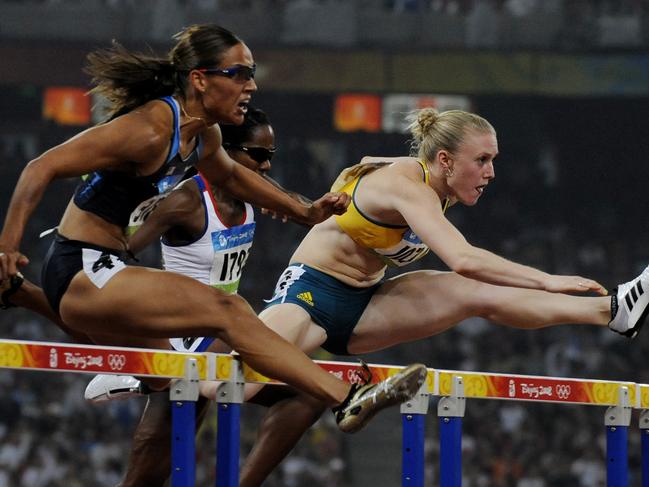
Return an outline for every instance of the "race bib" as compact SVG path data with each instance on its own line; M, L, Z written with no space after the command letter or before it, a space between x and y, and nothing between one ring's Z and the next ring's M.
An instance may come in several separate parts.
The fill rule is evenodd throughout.
M157 206L159 202L167 196L166 194L159 194L148 199L139 204L131 214L129 218L128 231L129 236L134 234L144 222Z
M210 285L229 293L233 293L237 292L242 272L249 255L254 236L255 228L255 222L237 226L214 232L212 232L212 242L214 253L214 259L212 269L210 273Z
M401 267L411 263L427 255L430 249L427 245L423 243L415 233L409 229L404 235L398 244L388 249L373 249L389 267Z
M128 232L129 236L135 233L148 217L162 199L166 197L172 189L174 189L182 180L184 176L184 172L178 173L178 169L172 166L169 171L173 173L162 178L157 184L158 194L141 202L133 211L129 217Z

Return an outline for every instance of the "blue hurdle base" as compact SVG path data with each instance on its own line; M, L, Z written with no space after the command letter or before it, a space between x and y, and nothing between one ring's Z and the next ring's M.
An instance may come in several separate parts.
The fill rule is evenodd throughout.
M219 487L237 487L239 483L239 461L240 439L240 415L241 405L236 403L218 403L217 444L216 485Z
M424 487L424 453L425 431L425 414L415 414L410 413L402 415L402 487Z
M641 446L642 478L642 487L649 487L649 429L644 429L640 428L641 440Z
M196 479L195 470L196 459L195 454L195 415L196 403L193 401L173 401L172 406L172 467L171 478L173 487L194 487Z
M628 427L624 426L607 426L607 487L628 487L629 476L628 469Z
M462 483L462 422L463 418L459 417L439 417L439 423L440 445L440 487L461 487Z

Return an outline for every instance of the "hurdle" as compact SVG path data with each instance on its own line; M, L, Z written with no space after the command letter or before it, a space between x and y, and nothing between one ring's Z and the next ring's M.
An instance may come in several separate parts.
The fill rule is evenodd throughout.
M439 397L437 411L439 426L440 458L440 487L462 487L462 419L465 415L467 399L489 399L579 405L606 406L604 418L606 434L607 487L626 487L629 479L627 441L632 409L641 409L639 425L641 434L642 456L642 487L649 487L649 385L617 381L445 370L429 368L426 381L415 396L400 406L402 421L402 460L401 483L403 487L424 487L424 458L425 420L431 397ZM225 402L231 415L223 414L218 419L220 426L222 421L238 421L238 409L242 401L242 389L245 383L257 383L280 384L257 373L245 364L230 362L237 370L227 370L221 375L230 378L230 382L240 388L240 392L231 393L231 385L223 385L225 393L216 400ZM238 436L231 435L218 439L217 456L225 455L228 462L217 462L217 485L231 487L238 485L238 461L226 456L239 451ZM321 367L347 382L357 382L358 364L344 362L316 361ZM398 372L403 367L369 364L372 374L372 382L378 382ZM219 464L227 467L219 471Z
M245 383L281 384L258 373L229 354L189 353L161 350L16 340L0 339L0 368L69 373L127 375L173 379L169 395L172 411L172 455L171 478L173 487L193 487L195 483L195 404L198 399L198 380L221 381L217 393L218 414L216 484L220 487L236 487L239 482L239 433L240 409L244 396L243 392ZM360 364L328 361L316 361L320 366L340 379L352 383L360 381ZM371 365L372 382L376 383L396 374L405 367L382 365ZM432 391L432 374L430 371L422 389L427 392L421 395L427 402L428 392ZM421 467L423 470L423 449L421 449ZM405 407L409 417L414 412Z
M131 375L175 379L169 391L172 411L172 462L171 477L173 486L195 486L195 406L198 399L198 380L213 380L218 363L223 363L233 359L227 356L217 357L213 354L198 354L135 348L114 347L14 340L0 340L0 368L56 372L68 372L86 374L94 374Z
M649 406L649 386L637 383L584 379L457 371L436 370L434 395L442 397L437 405L440 430L440 486L445 487L460 487L462 478L461 465L461 430L467 399L491 399L579 405L606 406L604 422L606 435L607 487L627 487L629 478L627 444L632 408L642 410L639 423L642 441L642 487L649 487L649 443L647 439L649 432L649 417L646 410Z
M467 399L488 399L599 406L605 406L607 487L627 487L629 476L627 454L628 431L632 409L640 409L641 461L642 487L649 487L649 385L616 381L428 369L426 381L411 400L401 405L402 427L402 487L424 487L424 454L425 420L431 397L439 397L437 411L440 441L440 486L445 487L460 487L462 479L462 420L465 415ZM217 380L222 382L217 390L218 418L216 483L217 487L233 487L239 484L239 421L245 383L282 384L258 373L231 355L204 353L186 353L163 350L12 340L0 340L0 368L93 374L130 375L173 379L169 397L172 410L172 455L171 478L173 487L195 486L195 404L198 399L198 380ZM320 367L339 378L352 383L360 381L358 363L316 361ZM403 366L369 364L373 383L379 382L399 372Z
M281 385L282 383L264 376L255 371L246 364L235 360L230 362L223 362L216 375L228 381L219 386L216 400L219 405L217 441L217 465L216 486L221 487L237 487L239 482L239 445L238 424L241 405L243 401L243 388L246 383ZM421 480L423 486L424 458L424 418L427 411L429 394L434 391L435 372L429 368L425 382L413 399L401 405L401 410L403 433L402 477L409 479L402 485L418 485L410 482ZM319 366L339 379L352 383L361 382L361 365L357 362L346 362L315 360ZM371 372L371 383L378 383L396 374L406 367L393 365L369 364ZM224 424L225 432L220 435Z

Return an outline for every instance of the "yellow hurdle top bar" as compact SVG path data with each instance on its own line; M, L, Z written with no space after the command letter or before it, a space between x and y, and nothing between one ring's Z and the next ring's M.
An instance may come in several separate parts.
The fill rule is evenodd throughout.
M227 380L231 378L233 355L205 353L187 353L161 350L13 340L0 340L0 368L60 371L95 374L99 373L174 378L184 378L186 358L196 358L200 380ZM638 409L649 409L649 384L639 384L631 382L476 372L446 370L429 368L426 384L427 392L434 396L450 396L453 376L462 377L464 384L464 397L476 398L608 406L617 405L619 387L628 386L631 406ZM323 369L348 382L359 382L361 375L361 364L354 362L316 361ZM370 364L373 383L379 382L399 372L404 367L390 365ZM265 377L244 364L243 369L245 382L277 384L281 383Z
M464 397L471 398L499 399L515 401L527 401L608 406L614 406L618 404L618 391L621 386L626 386L629 391L629 401L632 406L638 408L649 408L649 387L631 382L609 381L602 380L506 374L441 370L436 370L437 380L433 395L446 396L451 394L452 377L462 377L464 385ZM641 391L642 387L647 387L643 400Z
M43 370L44 371L63 371L96 374L100 373L173 378L184 378L186 358L196 358L200 379L214 378L215 372L214 357L207 356L212 354L202 354L146 349L72 344L10 340L0 340L0 368Z

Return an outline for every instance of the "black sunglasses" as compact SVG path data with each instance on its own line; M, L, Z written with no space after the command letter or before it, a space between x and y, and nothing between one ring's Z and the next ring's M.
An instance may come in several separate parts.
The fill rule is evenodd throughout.
M251 66L243 65L238 65L227 68L196 68L197 71L207 74L213 74L230 78L238 82L245 82L255 78L256 67L256 63Z
M269 149L261 147L247 147L238 145L234 145L226 143L222 146L227 149L233 149L242 151L248 154L248 156L259 164L262 164L267 161L270 161L276 151L276 148Z

